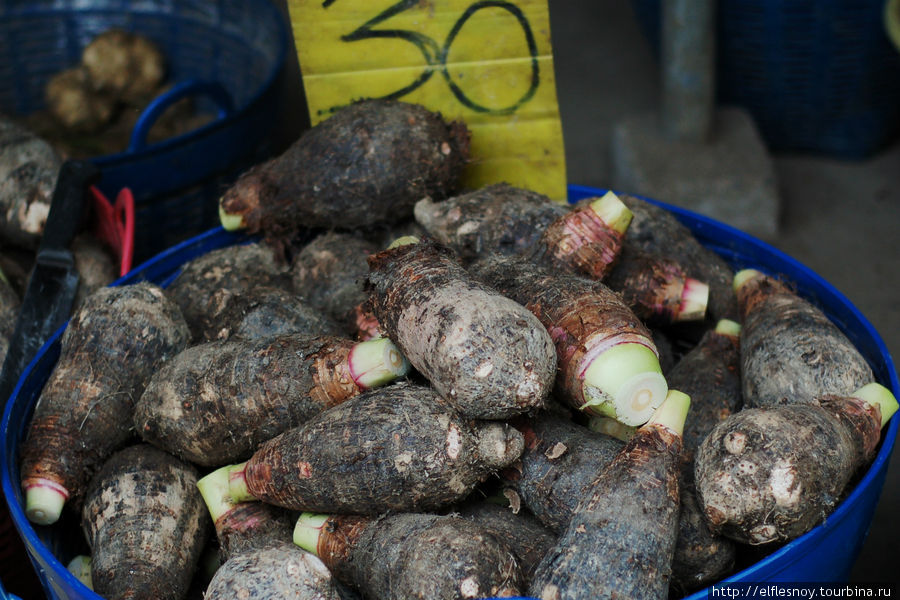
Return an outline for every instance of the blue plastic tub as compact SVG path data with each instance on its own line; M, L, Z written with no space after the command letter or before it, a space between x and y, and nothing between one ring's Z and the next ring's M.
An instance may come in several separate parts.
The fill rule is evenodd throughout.
M824 523L749 567L727 578L724 582L845 582L867 534L884 482L900 420L895 417L888 425L875 460L853 490ZM75 523L60 523L49 528L34 526L24 516L19 479L17 447L25 434L34 405L58 358L60 330L39 352L26 369L7 404L0 423L2 486L15 525L23 539L49 597L57 599L99 600L99 596L90 591L67 571L65 565L85 544ZM839 291L802 264L768 245L731 227L677 207L662 204L688 226L700 241L720 254L736 268L753 267L769 272L781 274L795 283L799 292L820 307L854 343L870 363L878 381L900 396L897 373L883 341L869 322ZM211 230L160 254L117 281L114 286L146 279L166 286L175 277L183 263L208 251L247 240L244 236L228 233L219 228ZM570 201L603 193L596 188L569 186ZM707 599L705 589L690 596L691 600Z
M46 0L0 0L0 111L23 117L44 107L44 85L52 75L79 62L82 49L100 32L115 27L143 34L159 45L167 58L168 80L175 86L147 107L133 130L128 150L90 159L102 169L101 191L110 198L127 186L134 194L136 208L135 257L139 263L178 243L218 225L218 196L242 171L276 153L286 109L286 64L292 36L285 16L271 0ZM165 107L184 97L193 97L198 112L217 116L213 121L192 131L155 144L147 144L147 133Z

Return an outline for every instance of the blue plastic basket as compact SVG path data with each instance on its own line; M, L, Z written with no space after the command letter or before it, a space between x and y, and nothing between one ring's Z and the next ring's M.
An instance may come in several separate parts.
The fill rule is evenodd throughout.
M223 189L247 168L275 154L285 110L285 63L289 48L290 29L280 9L268 0L0 0L0 111L23 116L44 107L44 85L52 75L79 62L82 49L99 33L113 27L143 34L159 45L167 58L168 80L176 86L155 100L143 113L133 131L130 147L124 152L92 158L102 171L101 191L110 198L127 186L133 191L136 208L135 258L139 262L218 224L217 200ZM198 111L218 115L213 122L182 135L148 146L146 139L151 126L165 107L184 97L193 97Z
M51 599L99 600L99 596L88 589L65 569L67 562L83 548L84 542L77 525L60 523L48 528L32 525L25 517L20 487L18 445L25 436L34 405L58 358L62 328L41 349L26 369L8 402L0 426L0 477L13 521ZM723 582L845 582L868 532L884 482L900 419L894 417L888 425L876 458L851 493L822 524L749 567L726 578ZM689 211L660 203L686 225L703 244L720 254L735 268L755 267L767 272L778 273L793 281L801 294L819 306L851 340L870 363L878 381L900 396L900 383L886 346L868 320L836 289L811 270L774 248L736 229ZM167 250L132 271L113 285L149 280L165 286L173 280L184 262L213 250L249 239L217 228ZM602 194L604 190L579 186L569 186L570 202ZM690 595L689 600L707 599L708 589Z
M716 34L716 90L719 103L743 106L753 117L769 150L811 152L849 159L864 158L899 138L900 130L900 51L889 41L885 24L885 0L721 0L717 3ZM660 52L661 22L660 0L631 0L637 20L656 54Z

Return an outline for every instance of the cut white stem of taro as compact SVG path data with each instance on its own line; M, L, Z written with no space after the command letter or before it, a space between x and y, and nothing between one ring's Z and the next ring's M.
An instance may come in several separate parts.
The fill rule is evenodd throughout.
M621 343L607 350L594 359L585 371L582 386L585 403L581 408L594 415L611 417L626 425L639 426L646 422L667 396L668 387L660 367L657 355L648 347L639 343Z

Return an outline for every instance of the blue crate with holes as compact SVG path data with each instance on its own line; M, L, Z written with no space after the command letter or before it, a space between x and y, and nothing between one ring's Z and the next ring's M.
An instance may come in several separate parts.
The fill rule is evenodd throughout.
M138 263L217 224L217 197L245 169L275 154L287 104L284 96L286 64L291 36L289 23L279 7L267 0L0 0L0 112L24 117L45 107L44 87L51 76L80 62L82 49L99 33L114 27L144 35L157 44L166 57L168 89L146 106L133 129L127 150L90 158L103 171L99 187L109 198L125 186L133 191L136 207L135 257ZM191 98L198 113L211 115L211 121L190 131L154 144L147 140L150 129L166 108L184 98Z

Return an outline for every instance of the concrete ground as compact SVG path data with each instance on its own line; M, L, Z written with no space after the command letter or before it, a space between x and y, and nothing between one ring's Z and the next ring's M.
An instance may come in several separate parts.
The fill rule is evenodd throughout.
M812 269L843 293L876 328L893 357L900 356L900 288L894 278L900 270L900 238L896 234L900 221L900 142L864 161L844 161L806 155L773 155L781 204L780 233L768 242ZM564 132L569 182L602 187L612 187L610 136L613 125L625 117L657 108L660 90L657 65L628 2L620 0L598 0L590 3L550 2L551 23L558 97ZM851 575L852 582L897 582L896 559L900 545L900 522L894 509L900 504L900 459L893 460L870 531Z

